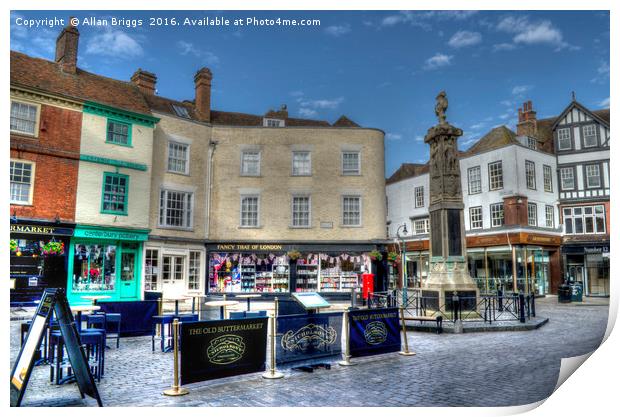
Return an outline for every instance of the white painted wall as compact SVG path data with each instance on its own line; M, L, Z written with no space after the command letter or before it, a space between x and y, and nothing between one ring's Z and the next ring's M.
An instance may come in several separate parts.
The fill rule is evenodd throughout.
M537 204L539 227L545 227L545 205L551 205L555 207L555 213L554 217L555 227L559 227L558 204L558 189L556 169L556 156L517 145L510 145L505 147L474 155L460 160L460 166L463 196L465 208L464 216L466 230L470 231L469 216L469 207L482 206L483 210L483 229L490 229L490 204L503 202L504 197L517 194L528 197L528 201L533 202ZM386 190L388 205L389 237L393 238L396 234L396 228L405 221L411 236L412 227L410 218L419 216L428 215L428 191L429 175L425 174L387 185ZM488 163L502 160L504 189L489 191ZM481 166L482 193L468 195L468 169L476 166ZM525 160L533 161L535 165L536 177L536 191L526 188L525 167ZM416 209L414 205L414 188L420 185L425 185L425 207ZM543 165L549 165L552 172L553 192L544 192Z

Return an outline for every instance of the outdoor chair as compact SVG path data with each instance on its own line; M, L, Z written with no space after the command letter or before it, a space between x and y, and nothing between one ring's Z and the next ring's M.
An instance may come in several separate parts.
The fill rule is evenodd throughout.
M152 351L155 352L155 340L156 338L160 339L160 343L162 352L166 351L165 344L169 349L169 343L172 337L172 333L171 328L173 322L174 316L172 315L157 315L152 317L152 327L151 331L152 347ZM157 336L157 332L158 326L160 329L160 334Z

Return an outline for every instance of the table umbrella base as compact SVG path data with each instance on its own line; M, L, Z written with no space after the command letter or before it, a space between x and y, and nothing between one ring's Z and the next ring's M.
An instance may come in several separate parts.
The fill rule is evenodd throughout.
M417 354L415 352L405 351L400 351L399 354L405 356L413 356Z

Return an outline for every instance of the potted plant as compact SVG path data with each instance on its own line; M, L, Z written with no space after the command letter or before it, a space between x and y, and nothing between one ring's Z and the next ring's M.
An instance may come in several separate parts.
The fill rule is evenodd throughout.
M301 257L301 253L297 250L294 249L287 252L287 256L290 260L294 261L300 258Z
M377 250L374 250L370 252L368 256L369 256L372 261L381 261L383 257L381 253Z
M62 242L50 241L43 245L41 249L43 255L47 256L62 255L64 254L64 243Z

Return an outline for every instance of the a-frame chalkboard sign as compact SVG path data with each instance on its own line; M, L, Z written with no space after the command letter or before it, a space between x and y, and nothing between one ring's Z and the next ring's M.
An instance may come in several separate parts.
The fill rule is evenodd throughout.
M34 365L35 353L40 346L49 321L54 311L56 316L72 368L82 399L87 395L95 399L99 406L103 406L83 349L80 344L79 333L73 318L66 295L63 289L46 289L42 297L25 340L20 351L10 376L10 384L11 406L20 406Z

